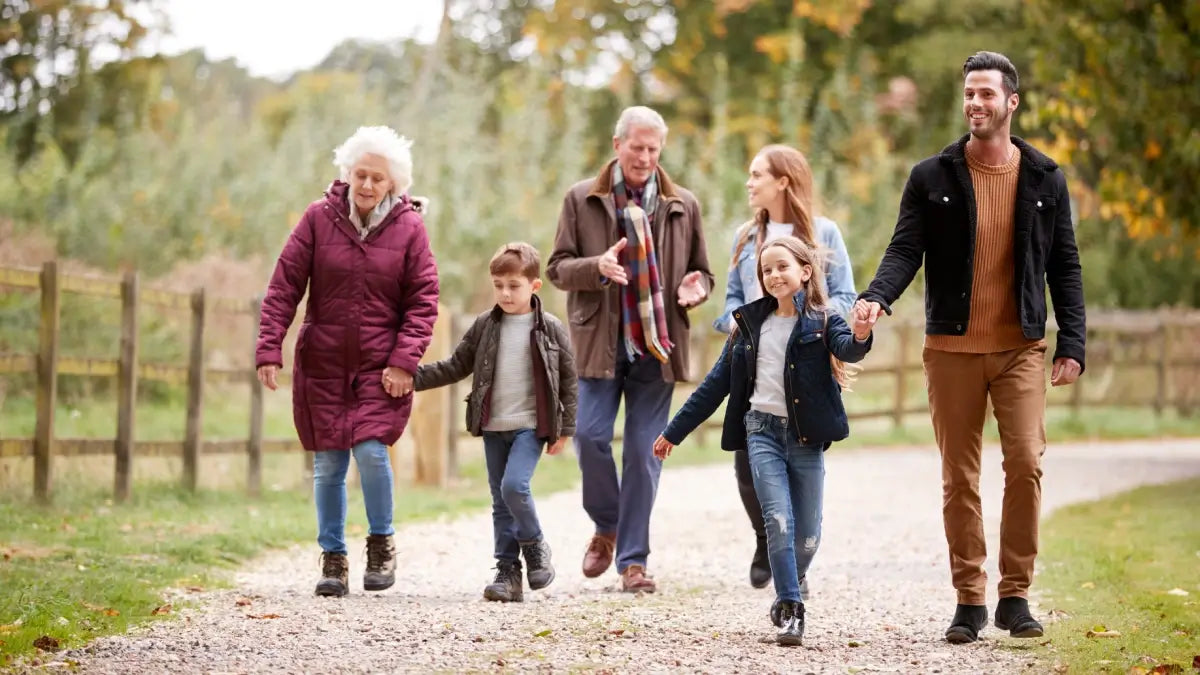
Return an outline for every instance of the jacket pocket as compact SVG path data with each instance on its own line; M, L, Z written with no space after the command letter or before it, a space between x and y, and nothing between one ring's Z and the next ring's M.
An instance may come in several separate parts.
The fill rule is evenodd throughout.
M577 326L589 324L599 311L603 303L603 292L593 291L582 291L568 296L568 317L571 324Z

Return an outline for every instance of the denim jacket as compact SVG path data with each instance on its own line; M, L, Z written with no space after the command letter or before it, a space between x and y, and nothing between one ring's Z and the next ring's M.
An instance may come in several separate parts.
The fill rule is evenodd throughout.
M844 241L837 224L830 219L818 216L813 222L816 244L828 250L825 274L826 289L831 308L844 317L848 315L856 299L852 265ZM728 334L733 324L731 315L733 310L761 296L761 292L748 293L746 289L758 289L757 266L757 256L752 245L747 245L742 249L735 268L730 270L727 286L723 313L713 323L714 329ZM739 236L735 235L729 258L737 251ZM738 235L742 234L743 228L738 228Z
M849 435L848 420L841 398L841 387L834 378L829 357L830 352L846 363L862 361L872 346L873 334L860 344L844 319L834 311L815 314L802 312L805 297L802 291L792 299L801 314L788 341L786 353L787 370L784 383L787 400L789 429L803 445L823 444L826 450L832 442L845 439ZM713 414L727 397L721 443L724 450L739 450L748 447L744 420L755 385L758 343L762 325L779 304L774 297L769 295L733 311L739 330L727 340L721 355L704 380L675 415L663 433L665 439L676 445Z

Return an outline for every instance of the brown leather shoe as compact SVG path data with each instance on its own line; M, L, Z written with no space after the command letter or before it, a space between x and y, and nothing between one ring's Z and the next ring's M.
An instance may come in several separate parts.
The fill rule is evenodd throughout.
M632 593L640 592L649 593L654 593L657 587L655 582L651 577L647 575L643 566L639 565L631 565L622 572L622 591Z
M592 538L585 553L582 565L582 570L585 577L594 578L603 574L611 566L615 549L616 534L609 534L597 533Z

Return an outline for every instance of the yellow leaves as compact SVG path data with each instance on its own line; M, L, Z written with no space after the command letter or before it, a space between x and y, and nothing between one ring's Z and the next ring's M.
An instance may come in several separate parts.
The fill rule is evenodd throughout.
M1162 152L1162 148L1158 142L1152 139L1147 144L1143 154L1144 158L1148 160L1154 160L1161 156Z
M714 0L714 12L717 17L723 17L732 14L744 12L757 3L760 0Z
M1099 190L1104 196L1100 207L1100 215L1106 219L1119 219L1124 222L1128 235L1134 239L1147 239L1170 232L1172 224L1167 215L1166 203L1162 195L1156 193L1138 177L1126 172L1103 170L1100 177Z
M784 33L776 33L768 35L762 35L755 38L754 45L755 50L767 56L773 62L777 64L782 63L787 60L791 38L790 34Z
M795 16L808 19L833 31L844 37L848 36L861 21L863 14L872 4L872 0L842 0L838 2L815 2L808 0L794 0L793 7L793 12Z

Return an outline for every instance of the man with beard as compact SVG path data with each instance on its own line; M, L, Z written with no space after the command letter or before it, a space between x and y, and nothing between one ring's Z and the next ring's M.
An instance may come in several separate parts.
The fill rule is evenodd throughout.
M985 557L986 553L979 489L982 429L989 395L1000 432L1005 478L1000 536L998 601L994 625L1016 637L1041 637L1044 629L1030 614L1027 598L1037 552L1041 470L1040 459L1044 451L1046 284L1049 288L1059 331L1051 376L1052 386L1073 384L1084 368L1085 316L1080 267L1064 174L1052 160L1010 132L1011 116L1019 104L1017 70L1005 55L983 51L968 58L964 65L963 113L970 133L914 167L904 190L894 234L872 282L856 303L854 312L873 323L902 294L925 261L926 336L923 355L931 419L942 460L944 525L958 606L945 636L952 643L973 643L987 622Z

